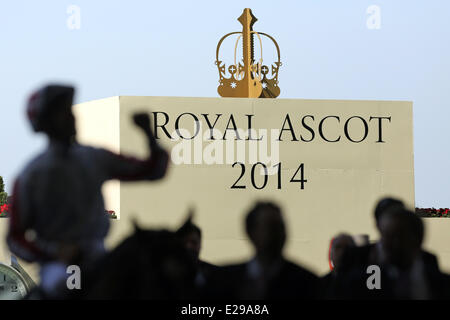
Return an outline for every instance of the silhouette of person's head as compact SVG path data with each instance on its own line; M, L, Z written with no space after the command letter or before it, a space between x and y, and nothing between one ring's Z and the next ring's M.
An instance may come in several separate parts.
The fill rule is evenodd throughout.
M332 240L331 247L330 257L333 264L334 269L332 270L338 271L342 260L343 255L346 250L351 247L355 247L356 245L353 239L349 234L341 233Z
M281 209L275 204L268 202L258 202L250 211L247 215L245 223L246 223L246 231L256 251L257 256L266 259L276 259L281 257L283 248L286 240L286 233L285 224L282 215Z
M424 228L423 223L420 218L410 211L405 209L395 208L382 215L380 222L381 242L386 261L388 263L396 266L402 269L406 269L410 267L421 250L421 247L424 235Z
M64 142L70 142L76 134L75 123L75 119L72 112L72 107L74 92L74 88L72 87L57 85L48 85L33 93L28 100L27 109L27 115L35 132L44 132L52 139Z
M183 245L196 262L198 261L201 249L201 238L202 236L201 229L196 225L190 219L184 223L176 232L177 237L181 240Z
M375 210L375 217L377 229L380 230L380 226L379 225L383 214L392 209L399 208L404 208L404 203L400 200L393 198L388 197L381 199L377 204Z

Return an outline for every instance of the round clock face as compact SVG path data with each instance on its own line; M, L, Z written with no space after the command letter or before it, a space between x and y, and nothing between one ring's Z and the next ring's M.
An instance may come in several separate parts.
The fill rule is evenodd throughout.
M28 291L27 286L25 281L19 273L13 268L9 266L0 263L0 300L17 300L21 299L25 297Z

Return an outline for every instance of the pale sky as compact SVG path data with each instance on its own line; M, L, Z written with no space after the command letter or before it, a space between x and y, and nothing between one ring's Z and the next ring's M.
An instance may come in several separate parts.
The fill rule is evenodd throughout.
M0 171L10 192L15 177L28 160L46 145L44 138L33 134L24 116L24 102L29 93L46 82L62 81L77 86L76 103L117 95L178 96L217 97L217 71L214 64L216 43L225 33L241 30L236 19L245 7L251 8L258 21L253 28L274 35L280 46L283 65L280 71L281 98L328 99L399 100L414 101L415 194L417 207L450 207L449 190L450 172L447 163L450 158L449 140L450 96L450 2L446 0L399 0L367 1L363 0L247 1L139 1L135 0L117 1L109 0L83 1L17 0L3 2L0 7L0 37L2 44L0 51L0 120L1 147ZM366 23L369 15L366 8L376 4L380 10L380 29L369 29ZM70 15L67 10L70 5L76 5L80 10L80 29L68 29L67 22Z

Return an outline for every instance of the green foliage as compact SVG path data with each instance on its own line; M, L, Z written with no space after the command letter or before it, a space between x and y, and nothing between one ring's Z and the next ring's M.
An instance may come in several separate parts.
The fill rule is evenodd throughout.
M2 205L6 203L7 202L8 194L5 192L4 187L4 182L2 176L0 176L0 205Z

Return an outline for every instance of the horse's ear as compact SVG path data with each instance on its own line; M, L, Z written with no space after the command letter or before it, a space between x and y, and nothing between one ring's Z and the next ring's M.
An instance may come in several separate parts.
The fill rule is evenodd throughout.
M188 213L186 218L182 224L179 229L183 228L185 226L192 224L192 222L194 215L195 212L193 207L191 207L188 209Z
M134 227L134 231L135 233L139 233L143 230L139 227L136 217L133 217L132 219L132 223Z

